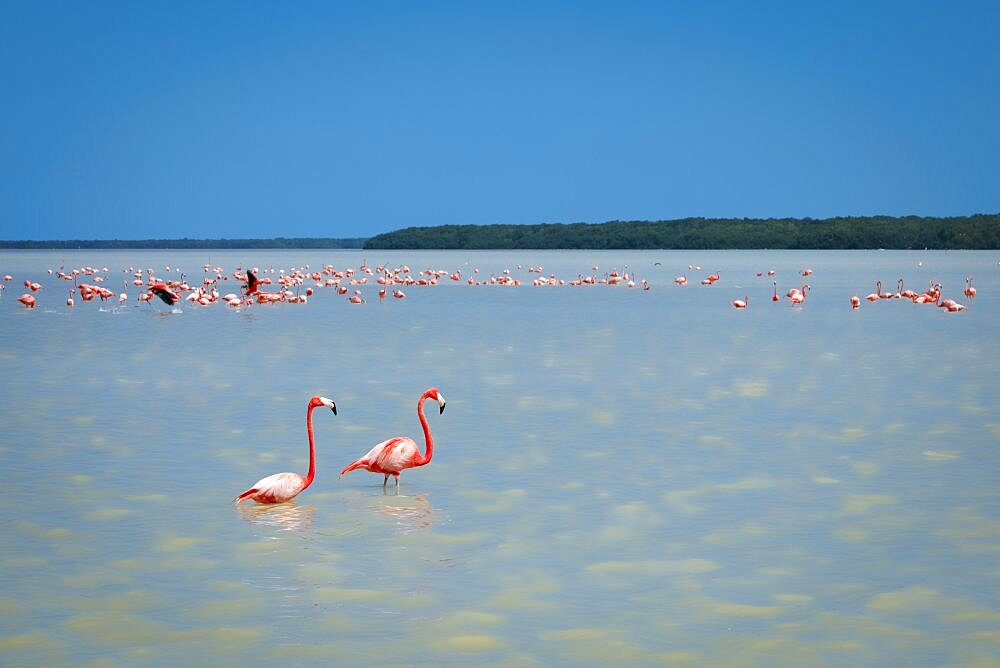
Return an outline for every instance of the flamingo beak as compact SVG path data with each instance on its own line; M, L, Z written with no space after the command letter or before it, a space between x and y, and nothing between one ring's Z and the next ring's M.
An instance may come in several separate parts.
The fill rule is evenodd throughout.
M337 409L335 404L332 400L325 398L321 398L322 404L330 408L335 415L337 414Z
M444 398L443 396L439 394L438 396L439 410L439 415L443 414L445 407L446 403Z

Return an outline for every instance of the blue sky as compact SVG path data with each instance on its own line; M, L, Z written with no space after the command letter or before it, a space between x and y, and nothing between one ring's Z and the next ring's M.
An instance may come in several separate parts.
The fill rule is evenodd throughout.
M363 237L403 227L446 224L535 223L734 216L955 215L1000 211L1000 48L1000 3L996 2L518 2L30 2L5 6L0 24L0 239L121 238Z

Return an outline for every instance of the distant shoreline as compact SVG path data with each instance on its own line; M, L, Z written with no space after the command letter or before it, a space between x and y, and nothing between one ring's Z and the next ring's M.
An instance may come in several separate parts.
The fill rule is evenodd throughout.
M1000 250L1000 214L977 214L957 217L878 216L819 219L804 218L738 219L694 218L654 221L611 221L603 223L559 223L528 225L450 225L406 228L366 238L178 239L120 240L0 240L0 250L138 250L528 250L724 250L728 249L863 250L869 249Z

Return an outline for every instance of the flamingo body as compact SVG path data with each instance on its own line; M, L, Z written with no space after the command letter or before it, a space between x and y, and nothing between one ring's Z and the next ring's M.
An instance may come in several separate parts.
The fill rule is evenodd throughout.
M248 499L261 504L269 504L282 503L292 499L305 489L308 485L305 477L299 474L290 472L283 472L268 476L258 481L249 489L239 495L235 500L236 504Z
M424 401L429 398L437 401L439 405L439 414L444 412L445 399L436 388L430 388L421 395L417 405L417 412L425 437L426 452L421 454L415 441L408 437L392 437L376 445L367 453L343 469L341 475L357 469L362 469L384 475L383 488L391 474L395 479L398 491L399 475L405 469L426 465L431 461L433 454L433 440L423 408Z
M354 462L342 471L342 475L350 471L360 468L373 472L388 475L398 476L402 470L422 465L419 461L421 455L415 442L410 437L393 437L382 442L373 447L368 453Z

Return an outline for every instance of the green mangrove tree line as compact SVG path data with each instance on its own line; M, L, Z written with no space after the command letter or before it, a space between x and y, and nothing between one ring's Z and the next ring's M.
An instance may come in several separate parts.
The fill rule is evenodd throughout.
M691 218L659 221L613 221L596 224L589 223L520 225L448 225L432 227L412 227L371 237L364 244L365 249L833 249L1000 249L1000 214L978 214L962 217L874 216L870 217L742 219Z

